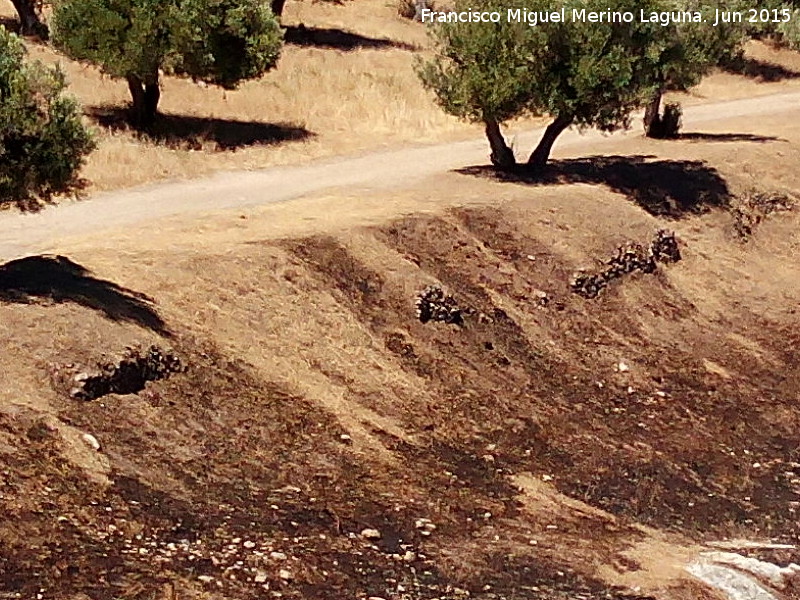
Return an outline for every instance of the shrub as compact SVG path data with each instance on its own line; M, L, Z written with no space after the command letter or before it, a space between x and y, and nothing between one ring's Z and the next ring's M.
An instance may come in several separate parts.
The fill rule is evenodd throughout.
M52 200L53 195L73 190L78 182L77 176L86 156L94 147L92 136L82 123L79 109L74 99L64 94L65 78L60 70L24 60L24 47L17 37L0 26L0 202L32 207L40 202Z

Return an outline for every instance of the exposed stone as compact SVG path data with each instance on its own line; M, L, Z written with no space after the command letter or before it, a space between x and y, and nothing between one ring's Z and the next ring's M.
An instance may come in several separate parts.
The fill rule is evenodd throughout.
M72 364L51 366L51 378L55 387L66 392L71 398L83 400L93 400L109 394L125 394L136 393L142 390L147 382L166 378L175 373L184 372L186 368L178 357L153 345L145 352L135 348L129 348L117 359L99 363L94 367L82 367Z
M85 442L96 451L99 451L101 447L99 442L96 437L88 433L83 433L81 437L82 437L83 441Z
M380 539L382 536L380 532L376 529L372 528L366 528L361 531L361 537L368 539Z
M441 287L437 286L428 286L423 291L418 294L416 301L417 317L422 323L426 323L430 321L435 321L449 324L462 325L464 321L462 311L459 307L457 302L453 296L445 293Z
M571 283L571 287L573 292L586 298L594 298L612 281L635 271L646 273L653 273L657 268L658 263L669 263L681 261L681 253L674 233L666 230L659 230L650 244L646 249L638 243L630 242L618 247L614 256L605 263L606 267L599 272L594 274L582 272L575 275Z

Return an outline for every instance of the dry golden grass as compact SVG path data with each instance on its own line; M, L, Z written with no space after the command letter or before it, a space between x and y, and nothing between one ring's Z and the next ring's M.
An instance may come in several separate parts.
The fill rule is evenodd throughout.
M341 4L293 0L287 5L284 23L292 28L304 23L307 28L353 32L368 46L345 51L335 49L287 44L277 68L262 79L244 84L237 91L227 92L175 78L164 78L161 111L170 118L165 131L183 133L171 136L172 143L140 138L121 125L119 114L129 101L126 83L104 76L95 68L70 61L44 45L29 44L31 58L62 65L70 83L69 88L95 117L100 109L113 121L114 127L96 127L99 147L89 159L83 174L93 191L126 187L166 178L192 178L218 170L254 169L398 145L480 137L481 129L444 114L420 84L413 70L414 48L423 49L428 42L424 26L398 16L396 3L389 0L363 0ZM797 87L797 79L763 83L732 74L715 74L681 101L690 103L771 93ZM800 54L774 51L757 45L750 49L754 57L800 69ZM523 120L509 126L509 140L515 131L542 123L538 120ZM9 0L0 0L0 18L13 18L14 12ZM236 150L220 148L219 140L236 146Z
M427 38L423 27L397 16L395 5L378 0L369 0L341 5L305 2L288 3L284 22L291 27L304 23L308 28L352 30L368 40L390 40L401 47L358 48L349 51L287 44L277 68L260 80L246 83L233 92L202 86L183 79L165 78L160 109L165 114L196 119L186 127L202 131L211 127L230 137L236 137L235 123L196 123L206 119L252 123L270 128L261 135L263 142L242 146L236 151L219 151L214 141L175 147L137 138L130 131L98 128L99 148L90 158L83 174L95 190L123 187L163 178L188 178L216 170L251 169L400 143L425 142L475 135L480 131L443 114L419 83L413 70L413 52L407 47L421 47ZM129 100L126 84L103 75L97 69L70 61L46 46L30 44L30 57L60 64L68 76L71 90L90 112L96 107L124 107ZM0 18L15 15L9 0L0 0ZM268 139L275 133L278 140Z

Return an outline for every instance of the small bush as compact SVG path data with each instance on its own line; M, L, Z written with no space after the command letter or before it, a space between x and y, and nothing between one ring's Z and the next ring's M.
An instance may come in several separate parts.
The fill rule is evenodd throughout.
M404 18L409 19L416 19L417 13L417 3L413 0L397 0L397 9L398 15Z
M63 94L66 85L63 73L56 68L46 67L38 62L26 62L24 58L25 50L19 39L0 26L0 203L14 203L31 208L42 202L51 200L54 195L72 190L78 183L78 173L86 156L95 146L91 134L82 124L80 111L74 99Z
M398 15L404 18L412 20L421 20L421 10L426 8L432 10L436 10L433 0L397 0L397 9Z
M782 192L772 192L757 190L750 190L739 197L737 203L733 209L733 226L737 237L744 241L749 240L763 221L772 214L780 212L787 212L793 210L796 203L794 198Z

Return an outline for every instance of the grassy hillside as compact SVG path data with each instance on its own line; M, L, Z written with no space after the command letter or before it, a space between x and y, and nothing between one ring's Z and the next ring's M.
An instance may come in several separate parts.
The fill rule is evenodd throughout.
M551 185L496 180L475 169L394 193L338 195L87 238L56 248L66 259L34 257L0 267L0 379L0 587L12 597L72 599L315 598L655 598L664 599L717 598L682 570L707 542L732 538L797 540L798 456L798 216L793 212L770 214L745 241L737 233L735 210L750 189L796 193L799 127L782 115L761 121L724 121L703 135L669 143L623 138L592 162L557 160ZM134 393L84 401L70 398L49 383L55 365L90 365L129 346L155 343L176 352L189 369ZM572 294L569 278L580 268L595 269L626 241L646 242L661 227L676 231L684 259L650 274L634 273L617 280L595 300ZM414 296L429 284L439 284L471 312L463 326L418 321ZM785 550L765 556L781 564L800 557Z
M277 69L260 80L251 82L232 92L200 86L185 80L164 77L161 107L165 117L150 136L138 136L125 125L125 109L130 97L125 82L105 78L97 69L68 60L45 45L29 42L30 57L63 66L73 92L84 105L89 122L95 125L100 144L83 172L90 190L114 189L166 178L189 178L217 170L252 169L405 144L481 137L482 128L466 125L444 114L422 88L413 71L413 55L424 52L428 41L424 26L399 17L394 3L386 0L356 0L338 4L291 0L286 7L287 42ZM692 103L796 90L800 61L798 54L753 44L742 74L714 74L682 101ZM0 23L15 27L13 8L9 0L0 0ZM509 135L541 123L529 120L512 124Z

